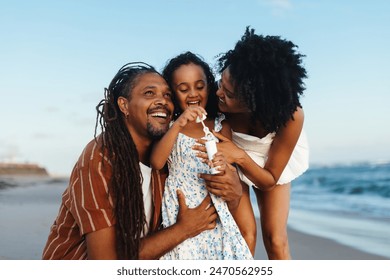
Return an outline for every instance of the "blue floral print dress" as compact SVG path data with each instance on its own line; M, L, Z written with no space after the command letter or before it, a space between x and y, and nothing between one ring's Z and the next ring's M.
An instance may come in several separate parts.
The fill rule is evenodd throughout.
M217 196L210 194L214 206L219 216L215 228L211 230L207 230L192 238L186 240L164 255L159 259L166 260L174 260L178 259L187 260L238 260L254 259L229 210L225 201ZM210 169L207 164L203 163L200 158L196 157L196 153L191 147L196 144L195 139L180 133L175 143L168 159L169 175L166 180L162 206L162 212L163 226L168 227L176 222L179 207L176 190L179 189L184 193L187 205L190 209L198 206L208 194L203 179L197 177L197 173L210 173ZM225 119L224 114L219 114L214 123L214 130L218 132L223 128L221 122Z

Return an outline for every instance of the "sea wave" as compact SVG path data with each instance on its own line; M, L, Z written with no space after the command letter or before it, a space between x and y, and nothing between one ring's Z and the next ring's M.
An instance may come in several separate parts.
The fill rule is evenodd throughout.
M309 169L306 173L294 182L297 191L303 191L314 190L321 193L326 192L338 194L359 195L367 195L378 196L386 198L390 198L390 164L376 164L368 163L362 164L348 165L338 165L323 167L317 167Z

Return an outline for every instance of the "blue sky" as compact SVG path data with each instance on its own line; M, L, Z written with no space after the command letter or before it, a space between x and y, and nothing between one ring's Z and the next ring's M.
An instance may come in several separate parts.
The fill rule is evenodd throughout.
M311 146L311 162L323 164L346 163L361 161L390 161L390 125L390 51L390 2L386 0L370 1L258 0L236 1L173 0L159 1L93 1L89 0L47 1L0 1L0 94L1 98L0 139L0 161L8 160L36 162L46 167L52 175L68 175L84 146L93 136L96 115L95 106L103 96L103 91L122 64L133 61L144 61L161 70L168 59L184 51L190 50L201 55L211 64L215 64L215 56L232 48L249 24L258 34L277 35L293 41L306 56L304 61L309 77L306 81L307 90L302 100L306 117L305 126Z

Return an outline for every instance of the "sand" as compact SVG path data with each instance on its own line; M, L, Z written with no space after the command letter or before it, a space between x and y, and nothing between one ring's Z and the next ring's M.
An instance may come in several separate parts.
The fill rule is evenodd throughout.
M387 259L381 256L364 252L360 250L344 245L332 240L304 233L288 227L289 242L292 259L297 260L382 260ZM256 248L255 259L268 259L263 244L261 233L258 228L258 232Z
M39 184L23 187L13 187L0 190L0 259L7 260L35 260L41 258L42 250L45 244L50 227L57 213L62 193L64 188L64 184L55 182L48 184ZM289 228L289 241L292 258L298 260L381 260L386 258L377 255L366 253L348 246L342 245L335 241L316 236L303 233L295 229ZM261 234L259 228L255 259L263 260L267 259L262 240Z

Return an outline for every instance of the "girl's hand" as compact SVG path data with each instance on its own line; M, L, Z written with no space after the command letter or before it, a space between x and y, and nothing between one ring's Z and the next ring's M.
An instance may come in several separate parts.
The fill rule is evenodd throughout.
M205 145L206 140L202 139L196 139L197 144L196 144L191 148L196 151L197 151L196 154L197 157L202 159L203 162L206 163L208 162L208 158L207 151Z
M214 156L212 160L207 160L207 162L210 168L216 167L215 168L216 170L224 173L226 168L227 168L227 164L226 160L224 156L221 152L217 152Z
M181 128L183 128L188 122L195 121L198 116L199 116L201 119L203 115L207 115L207 114L204 108L200 106L190 106L183 112L175 122Z

